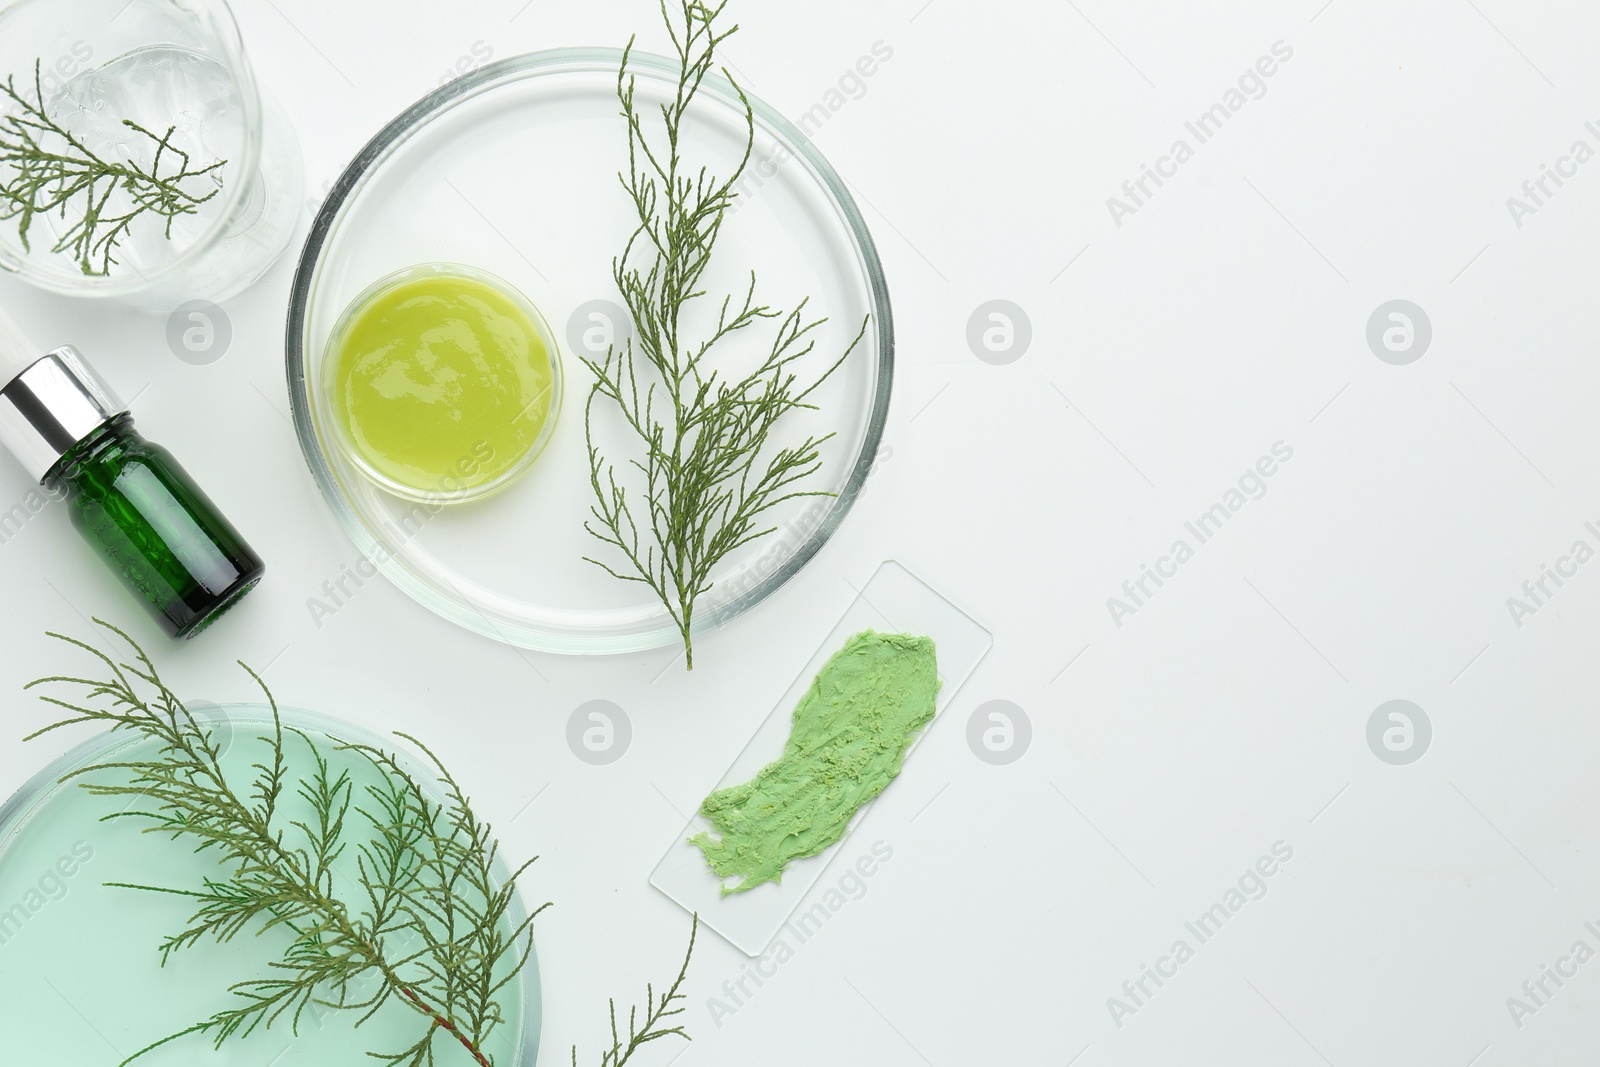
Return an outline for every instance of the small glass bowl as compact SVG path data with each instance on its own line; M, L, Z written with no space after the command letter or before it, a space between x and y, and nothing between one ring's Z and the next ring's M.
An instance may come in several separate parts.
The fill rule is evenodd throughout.
M95 111L160 130L164 123L201 124L201 143L228 162L219 172L187 189L196 196L210 187L216 199L198 216L181 216L165 237L159 218L138 219L119 246L115 263L105 275L86 275L71 255L52 250L68 223L57 211L35 218L28 242L22 242L17 218L0 223L0 269L40 289L71 296L104 297L163 313L189 300L223 301L258 281L285 252L297 228L303 203L304 174L299 142L286 115L258 86L235 16L225 0L0 0L0 79L13 76L25 95L36 85L49 103L72 84L95 78ZM173 96L179 97L179 114L165 113ZM180 78L172 63L181 61L191 73Z
M527 473L543 454L555 432L563 404L564 380L560 347L543 314L520 289L495 274L459 262L415 265L389 274L366 288L346 309L329 337L320 375L313 379L312 403L321 409L337 443L356 470L387 492L402 499L437 506L477 501L493 496ZM337 411L338 356L352 324L371 304L395 289L423 278L459 278L485 285L515 304L532 323L545 348L551 376L549 409L538 437L512 467L488 482L451 488L452 474L443 476L437 489L424 489L393 478L373 466L351 436L345 419Z

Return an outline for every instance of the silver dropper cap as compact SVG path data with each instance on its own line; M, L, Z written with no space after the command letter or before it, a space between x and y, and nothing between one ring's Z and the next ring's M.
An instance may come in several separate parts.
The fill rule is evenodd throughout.
M119 404L109 386L88 366L76 349L66 345L33 362L0 390L0 442L12 453L33 479L41 482L62 456L125 408Z

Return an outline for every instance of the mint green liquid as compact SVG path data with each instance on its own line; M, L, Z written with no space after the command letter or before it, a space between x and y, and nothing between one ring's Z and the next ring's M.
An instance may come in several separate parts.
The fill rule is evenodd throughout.
M256 938L253 928L225 946L207 942L175 954L163 969L158 946L165 936L184 929L194 907L184 898L104 886L113 881L187 889L225 873L210 853L195 855L189 843L139 831L143 819L100 820L117 802L70 785L57 788L36 804L19 831L0 851L0 1064L113 1067L143 1047L230 1006L229 984L270 976L269 961L280 958L289 936L275 931ZM218 1052L206 1035L190 1035L137 1061L150 1067L349 1067L371 1062L368 1051L396 1052L410 1046L426 1029L426 1019L393 1001L357 1030L358 1012L327 1009L302 1016L297 1038L287 1018L244 1039L230 1038ZM537 1012L537 971L512 982L500 995L506 1018L485 1049L497 1067L532 1065L535 1049L523 1047L525 1008L531 986ZM255 723L231 723L233 739L221 762L232 787L242 795L269 749L258 738L268 727ZM352 811L338 894L358 910L354 844L366 834L365 821ZM327 735L306 731L337 767L351 768L357 800L377 772L351 753L333 753ZM438 1067L477 1067L471 1054L442 1032L433 1045ZM285 735L291 786L310 757L304 741ZM128 747L94 756L93 763L148 757L155 746L140 740ZM300 819L300 801L286 788L279 811ZM100 772L91 780L106 781L116 772Z

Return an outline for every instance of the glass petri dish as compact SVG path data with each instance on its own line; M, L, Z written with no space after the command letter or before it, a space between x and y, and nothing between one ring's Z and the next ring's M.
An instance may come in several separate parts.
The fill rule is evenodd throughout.
M622 566L585 528L593 496L582 412L594 377L582 359L599 357L631 331L610 272L634 225L633 207L616 176L628 165L626 132L616 97L620 50L562 49L507 59L436 90L394 121L363 150L335 185L312 227L294 283L286 339L288 385L299 442L323 497L359 550L399 589L446 619L499 641L555 653L618 653L669 645L681 640L666 610L643 584L618 581L584 557ZM422 261L465 263L505 279L547 314L560 342L569 408L537 465L492 499L448 508L400 499L362 476L318 394L328 342L347 306L376 280ZM794 412L778 425L783 444L828 435L813 488L829 495L794 499L765 516L775 532L736 551L713 575L713 589L696 604L696 634L738 618L797 574L839 528L866 480L882 437L893 380L893 327L888 292L872 237L847 188L801 130L752 97L756 134L751 161L720 237L699 314L715 317L722 293L743 293L755 268L758 302L789 311L802 301L820 319L814 352L796 367L802 378L820 373L862 336L838 371L813 396L817 410ZM730 174L743 154L744 106L735 87L710 77L682 134L688 156L717 174ZM668 59L635 53L630 60L642 112L676 89L677 67ZM593 422L601 452L623 464L631 456L620 420L597 405ZM771 342L773 322L746 332L725 355L734 367Z
M225 946L202 942L161 965L160 940L182 928L194 907L183 898L108 886L107 881L187 888L218 870L215 852L195 853L185 844L141 832L142 820L106 819L107 801L59 778L80 768L154 753L155 743L136 735L104 732L77 746L26 783L0 810L0 993L9 1007L0 1017L0 1042L10 1062L113 1066L147 1045L229 1005L228 983L263 976L277 947L246 933ZM418 1014L392 1003L357 1029L350 1011L309 1010L295 1034L286 1020L215 1050L207 1037L195 1034L153 1051L138 1061L151 1067L184 1067L201 1061L238 1067L286 1067L365 1062L367 1051L406 1048L420 1035ZM253 775L272 716L266 705L195 706L192 713L209 724L230 781ZM535 1067L541 1026L541 992L536 956L506 992L507 1019L490 1041L495 1063ZM307 711L282 708L282 721L319 743L370 743L397 755L408 772L437 798L442 793L432 772L387 741L348 724ZM442 1034L434 1040L442 1062L454 1062L453 1040ZM513 902L514 923L527 914L520 898ZM510 873L498 860L496 872L504 880Z
M559 421L563 398L562 364L558 344L541 312L518 290L504 280L465 265L440 263L414 266L380 279L355 299L337 323L322 362L324 371L312 385L317 406L330 408L330 420L342 451L367 478L393 495L421 503L452 504L484 499L497 493L524 475L544 453ZM430 473L422 485L399 480L373 462L355 443L348 420L337 415L336 406L340 403L337 368L349 331L378 301L413 282L452 278L483 286L516 307L539 338L548 362L549 383L534 400L544 402L546 412L538 435L503 472L488 480L473 480L486 441L466 451L445 470Z

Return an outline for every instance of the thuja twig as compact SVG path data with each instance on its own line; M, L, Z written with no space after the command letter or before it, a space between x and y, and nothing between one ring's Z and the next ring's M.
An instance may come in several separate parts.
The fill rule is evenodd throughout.
M612 1044L601 1056L600 1067L623 1067L637 1050L652 1041L674 1036L692 1040L682 1025L664 1026L666 1020L682 1014L684 1008L678 1003L687 999L681 991L694 950L698 931L698 914L693 919L690 943L680 970L666 994L657 1000L653 985L647 985L647 997L643 1013L643 1025L639 1024L639 1006L630 1007L626 1043L619 1029L615 1001L611 1001L609 1010ZM572 1051L572 1066L577 1067L577 1050L575 1045Z
M36 62L31 99L18 89L13 75L0 84L0 94L15 110L0 118L0 221L18 220L19 237L25 250L31 249L30 233L35 217L56 213L65 221L71 213L77 216L53 246L52 252L71 256L85 276L106 276L117 263L116 252L137 221L146 215L165 220L164 236L170 240L175 219L193 214L220 191L213 178L203 195L187 188L196 180L216 174L228 160L196 167L189 154L174 145L175 124L159 135L128 119L123 124L154 150L149 163L105 160L48 114L42 86L42 64Z
M633 319L637 338L586 362L595 379L586 405L586 429L594 502L586 529L620 559L585 558L621 580L646 584L664 604L684 643L688 668L693 669L692 629L698 600L712 588L715 568L737 550L775 531L763 516L797 497L833 495L805 487L821 467L821 448L833 435L811 435L787 446L774 439L778 422L796 410L816 408L810 397L863 341L867 319L845 352L805 384L795 365L812 353L825 318L809 319L805 299L788 313L758 301L754 272L742 295L724 295L714 328L698 339L690 337L686 316L706 293L701 283L754 147L754 111L743 89L723 70L743 105L746 133L742 159L728 177L720 179L684 160L682 139L686 120L705 79L715 68L716 49L738 29L717 27L727 1L713 5L681 0L675 13L660 5L681 71L675 95L655 109L638 106L630 40L618 75L617 92L629 136L629 170L619 176L639 223L613 266L613 277ZM776 325L757 367L741 378L709 365L728 339L769 319ZM602 453L596 438L596 407L602 400L619 411L636 454L619 463ZM646 133L646 111L660 118L661 134Z
M124 1063L185 1036L204 1033L219 1047L284 1020L296 1031L305 1010L314 1006L354 1011L359 1025L393 1002L421 1015L424 1025L415 1043L399 1051L371 1054L388 1067L420 1067L434 1062L434 1036L443 1030L481 1067L492 1067L485 1043L505 1018L498 996L518 976L532 953L533 921L547 904L515 924L511 921L516 882L532 861L500 883L493 871L499 847L448 770L414 738L405 738L428 755L442 782L444 800L436 801L390 752L366 745L338 745L333 752L377 772L376 783L356 789L350 767L340 769L303 734L283 726L271 694L252 671L273 710L270 732L259 740L269 747L247 792L240 794L226 776L214 737L160 679L150 660L122 630L99 623L127 643L133 655L123 663L81 641L52 635L93 655L110 675L103 679L56 677L33 682L76 688L77 699L43 698L71 714L29 738L82 722L140 734L157 743L155 754L91 766L70 773L93 795L145 803L106 817L140 819L146 832L169 835L217 855L219 873L195 888L113 883L126 888L181 896L196 906L184 929L161 941L162 962L203 941L227 942L242 934L278 933L287 942L269 977L238 982L228 989L243 1002L143 1048ZM333 866L354 844L356 894L347 900L336 891ZM295 735L304 742L311 772L292 786L286 742ZM376 992L361 996L355 989L375 979ZM284 810L290 797L300 801L294 814Z
M391 1003L420 1016L417 1040L399 1051L368 1053L386 1067L434 1067L439 1035L480 1067L495 1067L488 1040L507 1019L499 997L522 973L533 953L533 924L549 903L513 923L517 883L533 859L501 881L495 873L499 848L490 826L477 817L463 789L432 751L409 734L397 734L425 754L439 780L438 800L394 753L372 745L334 743L327 754L307 735L283 724L271 692L249 667L239 664L263 691L272 714L270 730L257 740L267 749L243 792L228 779L217 740L160 678L150 659L124 631L96 619L131 650L125 661L69 636L49 635L87 653L104 669L102 678L55 676L29 684L65 687L73 699L47 695L42 699L69 714L26 739L84 723L136 734L154 743L154 753L82 768L65 775L92 795L121 802L103 821L128 818L143 822L142 831L170 837L217 859L217 874L196 888L110 883L114 887L179 896L195 906L183 929L159 942L163 966L184 950L205 942L227 943L242 935L272 935L285 946L266 977L236 982L227 988L240 1003L150 1044L124 1061L124 1065L181 1038L204 1033L217 1047L283 1021L296 1033L305 1010L327 1008L353 1012L357 1028ZM648 1041L686 1032L663 1022L677 1014L698 926L696 917L684 965L663 999L648 988L642 1028L631 1011L627 1043L623 1043L611 1003L612 1047L601 1067L620 1067ZM289 743L303 741L306 774L295 776ZM356 891L340 895L334 877L342 858L341 881ZM376 780L358 787L356 771Z

